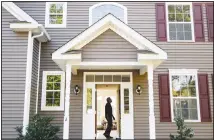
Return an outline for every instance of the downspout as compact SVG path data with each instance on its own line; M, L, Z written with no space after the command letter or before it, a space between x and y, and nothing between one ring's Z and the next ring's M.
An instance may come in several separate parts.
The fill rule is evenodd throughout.
M26 133L26 129L29 123L30 104L31 90L31 86L32 72L32 68L33 52L33 47L34 39L40 37L44 35L43 31L42 33L38 35L32 36L32 31L29 31L28 36L28 43L27 56L26 73L25 94L24 108L23 125L23 135L27 134Z
M38 74L37 81L37 90L36 103L36 110L35 114L39 113L38 112L38 98L39 90L39 86L40 72L40 63L41 49L41 42L39 42L39 48L38 61L38 71L37 76Z

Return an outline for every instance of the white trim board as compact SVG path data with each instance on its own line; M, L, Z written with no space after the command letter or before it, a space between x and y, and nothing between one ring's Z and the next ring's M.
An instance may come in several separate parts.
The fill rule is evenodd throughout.
M162 56L163 56L163 58L167 59L167 53L161 49L153 43L138 33L134 30L118 19L111 14L108 14L83 32L73 39L54 52L52 55L52 59L55 59L55 57L60 56L62 56L62 54L70 50L76 49L80 49L86 45L88 43L97 37L104 32L109 29L113 30L113 31L125 39L136 47L140 50L150 50Z
M15 4L12 2L4 2L3 1L2 6L15 17L19 20L22 21L26 21L32 23L37 24L39 23L35 20L29 15L20 8Z

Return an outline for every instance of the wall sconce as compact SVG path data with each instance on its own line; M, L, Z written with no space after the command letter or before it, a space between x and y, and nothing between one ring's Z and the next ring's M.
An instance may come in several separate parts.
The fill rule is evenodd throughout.
M78 85L75 85L74 89L74 93L77 95L79 92L80 94L80 89Z
M137 85L136 89L136 93L140 95L142 92L142 87L139 85Z

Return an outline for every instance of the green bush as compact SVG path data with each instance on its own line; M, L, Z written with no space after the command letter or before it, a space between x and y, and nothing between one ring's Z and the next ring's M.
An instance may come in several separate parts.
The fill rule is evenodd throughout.
M55 126L54 126L50 123L53 119L53 117L42 117L39 115L35 115L29 123L28 127L26 128L27 132L26 135L23 136L22 134L23 130L23 126L19 126L15 128L18 133L18 136L16 140L59 140L59 138L56 134L59 132L60 128L61 127Z
M184 119L180 118L182 117L178 117L174 119L176 123L177 127L177 131L178 135L176 136L175 136L171 134L170 135L170 140L189 140L194 136L194 132L191 128L187 128L187 127L184 123Z

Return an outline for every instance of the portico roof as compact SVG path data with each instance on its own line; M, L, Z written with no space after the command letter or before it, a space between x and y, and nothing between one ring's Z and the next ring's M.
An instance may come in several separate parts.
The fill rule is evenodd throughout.
M91 62L82 62L82 56L81 49L87 44L93 40L106 31L110 29L123 38L129 42L134 46L137 48L137 62L136 62L132 64L136 64L138 70L140 65L143 65L141 66L153 63L154 67L155 67L159 65L163 60L167 59L167 53L145 37L137 32L119 19L112 15L113 14L108 14L81 33L74 38L69 41L57 50L52 54L52 59L58 64L61 69L65 69L65 64L69 63L74 66L80 66L84 64L85 68L88 65L90 68L95 63ZM96 63L96 64L98 67L100 63ZM76 69L80 68L81 67L76 67ZM112 62L107 63L111 64ZM126 63L123 63L124 66Z

